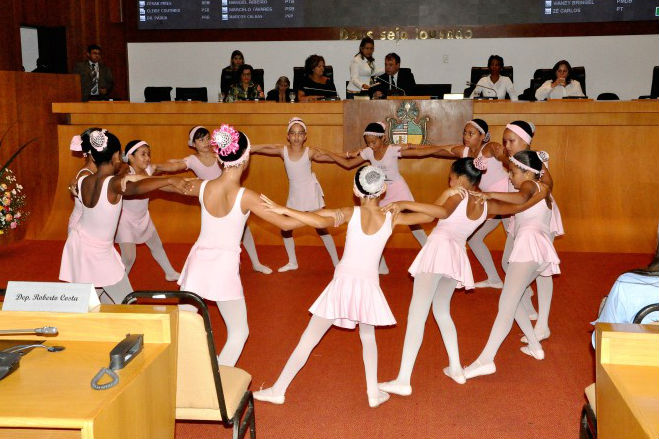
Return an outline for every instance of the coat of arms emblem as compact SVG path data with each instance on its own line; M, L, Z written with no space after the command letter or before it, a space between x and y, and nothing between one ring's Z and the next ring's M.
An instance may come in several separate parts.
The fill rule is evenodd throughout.
M403 101L396 111L396 117L386 117L388 128L388 138L390 144L427 144L427 124L430 119L426 116L419 118L419 110L417 104L413 101Z

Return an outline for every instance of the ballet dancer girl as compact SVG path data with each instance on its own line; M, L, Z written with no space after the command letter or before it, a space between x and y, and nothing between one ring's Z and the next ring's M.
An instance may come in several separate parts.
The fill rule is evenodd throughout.
M153 257L163 270L167 281L177 281L180 275L172 266L166 254L154 224L150 216L148 208L149 200L147 196L124 198L120 217L115 238L115 242L119 244L122 261L128 275L136 259L136 244L146 243ZM126 143L123 161L129 164L129 175L143 176L147 177L152 175L150 147L147 142L140 140L134 140Z
M412 394L411 375L423 338L426 320L431 306L449 358L449 366L443 369L444 373L459 384L466 382L460 361L456 329L450 314L450 302L455 288L474 289L474 283L470 264L466 251L466 240L486 219L488 215L511 214L529 207L528 203L519 205L490 201L483 204L480 198L467 193L477 189L486 168L487 159L460 158L452 164L449 179L449 187L434 204L428 204L405 201L392 203L384 208L393 212L408 210L440 219L409 269L414 279L413 295L410 303L402 356L398 375L395 380L379 384L380 390L405 396Z
M70 233L71 230L79 220L82 215L82 205L78 195L78 189L77 182L80 177L84 175L89 175L96 172L96 166L89 152L83 149L83 147L81 135L75 135L70 142L70 150L75 153L82 153L83 158L85 159L84 164L75 175L69 186L69 190L73 196L74 203L74 207L70 216L67 228L67 233ZM87 135L92 131L100 128L91 128L82 133L82 135Z
M255 399L276 404L284 404L286 390L295 376L305 364L312 351L332 325L353 330L358 324L362 344L369 407L376 407L389 399L389 394L377 389L377 348L374 330L375 326L394 325L395 320L379 285L378 262L394 225L421 221L418 214L400 214L395 217L389 212L382 212L377 203L386 189L384 170L373 166L363 166L355 175L353 191L360 200L360 206L340 208L333 211L348 222L344 253L334 272L333 279L310 308L312 317L299 342L274 385L270 388L254 392ZM315 213L299 211L279 206L264 198L273 211L296 219L314 227L330 227L335 217L321 217Z
M114 247L113 242L121 210L123 196L140 195L156 189L167 187L182 193L191 185L178 177L162 178L147 178L137 182L129 181L118 174L121 164L120 154L121 146L116 136L104 129L95 129L82 135L82 151L89 151L97 168L97 173L81 176L77 183L78 192L82 207L82 214L79 221L72 227L64 246L60 269L59 279L66 282L91 283L104 290L100 300L105 303L120 303L132 289L120 257Z
M374 166L381 168L385 172L388 188L384 198L380 202L381 207L396 201L414 201L413 196L406 182L398 170L398 158L418 158L430 156L444 147L422 148L412 148L407 145L389 145L385 139L386 125L381 122L368 123L364 133L364 140L367 147L352 153L348 153L345 157L325 150L319 159L327 159L335 162L345 168L350 169L367 162ZM425 232L419 225L410 225L410 230L421 246L425 244L427 237ZM386 263L382 257L379 269L380 274L388 274Z
M218 178L222 174L222 170L219 165L217 155L211 146L211 140L209 131L205 127L199 126L195 126L189 131L188 146L195 149L196 153L190 155L182 159L172 159L165 163L154 165L154 175L163 172L171 173L182 172L190 169L197 177L203 180L210 180ZM264 274L269 274L273 272L269 267L262 264L259 260L252 233L248 225L246 225L242 240L243 244L252 264L254 271L260 272Z
M289 121L287 129L287 137L289 145L252 145L252 153L278 156L282 158L288 178L289 192L286 206L301 211L315 211L324 208L323 190L311 168L311 161L328 161L318 159L319 154L315 150L304 146L307 136L307 126L301 118L295 117ZM281 233L288 258L288 263L278 269L279 273L291 270L296 270L298 266L292 232L282 230ZM338 256L333 238L324 228L315 229L327 250L334 266L338 265Z
M533 292L530 285L526 290L522 299L522 303L530 316L537 318L534 330L537 340L547 339L550 335L548 320L553 292L553 278L548 276L543 276L536 279L536 283L538 290L538 309L537 314L534 308L531 299ZM503 135L503 145L507 152L506 157L513 156L519 151L530 150L535 131L535 127L532 123L524 121L514 121L506 125ZM553 244L554 237L565 234L559 209L552 195L551 200L550 238ZM543 161L541 182L553 189L553 180L548 168L549 156L545 151L538 151L538 157ZM509 225L503 260L504 271L506 270L509 258L513 245L515 228L513 219ZM524 197L520 196L511 196L511 202L522 202ZM516 192L515 188L509 183L508 192ZM515 168L508 163L507 168ZM526 338L522 336L522 342L526 342Z
M525 150L517 153L510 159L511 173L510 177L513 187L520 192L514 193L484 193L483 198L515 202L521 197L529 199L538 193L543 199L521 212L514 215L514 243L508 260L509 264L499 302L499 309L489 337L484 349L476 360L463 371L467 379L496 372L494 359L501 344L510 331L514 319L528 340L528 345L521 347L522 352L539 360L544 359L544 352L535 334L527 312L521 304L521 299L527 286L536 278L549 277L560 273L559 265L560 261L552 243L550 225L552 216L550 190L549 186L539 183L544 171L543 162L534 151ZM538 282L538 295L541 295L545 284Z
M216 302L227 329L227 340L218 357L219 365L234 366L240 357L249 333L244 295L239 273L240 253L240 241L246 221L251 212L282 229L290 229L302 226L300 222L276 214L266 209L256 193L241 186L241 177L248 167L250 152L250 142L245 134L228 125L223 125L212 133L211 144L224 168L222 176L209 180L192 180L189 195L198 197L201 207L201 226L200 235L190 251L178 281L181 290L194 292L204 298Z

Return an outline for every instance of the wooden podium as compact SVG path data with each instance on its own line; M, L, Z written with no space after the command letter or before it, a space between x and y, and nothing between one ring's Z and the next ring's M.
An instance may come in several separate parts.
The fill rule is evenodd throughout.
M37 312L0 312L0 329L56 326L60 332L56 337L24 336L0 336L0 340L39 340L50 346L58 345L66 347L62 352L49 352L45 349L34 349L23 356L19 368L0 382L0 438L174 438L178 309L172 306L120 305L102 305L97 311L84 314ZM128 334L144 334L144 348L126 367L117 371L120 379L116 386L106 390L93 390L89 384L98 370L109 365L109 351Z

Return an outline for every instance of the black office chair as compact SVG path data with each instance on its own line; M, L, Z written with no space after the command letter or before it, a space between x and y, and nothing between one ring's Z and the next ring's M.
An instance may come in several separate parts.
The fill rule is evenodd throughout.
M451 84L416 84L413 91L413 95L418 96L429 96L432 98L443 99L444 95L451 93Z
M207 306L202 298L193 293L185 291L136 291L126 296L121 304L131 304L144 299L152 303L157 302L169 304L177 302L191 304L197 309L198 313L181 310L179 314L178 330L179 338L177 358L177 388L176 419L185 420L202 420L219 421L228 427L233 427L233 439L242 439L249 428L251 439L256 437L255 426L254 403L252 393L248 388L252 376L238 367L218 366L212 328ZM194 401L193 407L189 406L191 397Z
M253 69L252 74L252 82L260 86L262 88L260 89L264 91L265 94L264 81L264 69Z
M146 86L144 92L145 102L154 102L171 101L171 95L172 87L152 86Z
M467 87L464 91L464 96L469 97L472 93L475 88L475 86L481 78L485 77L489 75L489 71L488 67L472 66L471 71L470 78L470 82L474 85ZM501 76L508 76L513 83L513 66L504 66L501 72ZM511 98L508 95L507 98Z
M617 94L609 92L605 92L598 95L597 98L598 101L609 100L619 100L619 98Z
M301 85L302 81L304 80L305 74L304 67L293 67L293 81L292 88L297 91ZM324 71L324 76L329 77L332 82L334 82L333 69L332 65L326 65Z
M176 87L176 101L188 101L186 100L206 102L208 101L207 91L207 87Z
M654 66L653 71L651 87L651 94L647 95L639 96L639 99L655 99L659 98L659 66Z

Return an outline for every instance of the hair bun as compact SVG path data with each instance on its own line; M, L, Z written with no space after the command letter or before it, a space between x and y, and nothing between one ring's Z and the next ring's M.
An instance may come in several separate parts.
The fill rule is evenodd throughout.
M226 156L233 153L239 149L239 133L231 126L227 124L222 124L219 129L214 130L211 136L211 144L215 152L221 156Z
M357 171L355 178L355 185L359 193L364 197L372 198L381 195L384 190L386 177L384 172L381 168L369 165L368 166L364 166Z
M538 151L536 152L539 159L544 163L548 162L549 160L549 154L545 151Z
M107 147L108 141L108 136L104 133L106 133L106 129L102 129L93 131L89 135L89 141L91 146L97 151L103 151Z
M482 156L477 156L473 161L474 167L479 170L483 171L487 170L487 160Z

